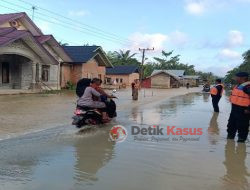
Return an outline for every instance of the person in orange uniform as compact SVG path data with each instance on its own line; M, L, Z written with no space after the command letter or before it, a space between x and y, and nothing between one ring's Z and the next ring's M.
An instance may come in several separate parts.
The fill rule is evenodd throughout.
M227 130L228 134L227 139L234 139L236 135L237 131L238 133L238 142L240 143L244 143L247 139L249 131L250 111L250 81L248 80L249 74L245 72L241 72L236 74L236 80L238 84L234 88L230 97L230 101L232 104L232 108L227 127Z
M219 105L218 105L223 93L223 89L224 89L222 82L221 84L221 79L218 79L214 82L216 82L216 85L215 86L211 88L210 92L212 99L212 103L214 110L214 112L219 112Z

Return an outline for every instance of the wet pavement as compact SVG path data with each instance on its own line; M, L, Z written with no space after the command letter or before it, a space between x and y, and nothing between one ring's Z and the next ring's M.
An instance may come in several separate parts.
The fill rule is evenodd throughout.
M195 93L143 105L135 105L131 108L120 106L117 119L100 128L94 128L84 133L79 133L77 129L67 124L74 106L72 96L66 94L59 96L54 96L50 102L44 101L42 96L40 100L40 105L45 110L50 108L49 104L55 103L59 105L61 101L67 101L53 110L56 114L48 119L48 129L31 133L13 138L0 141L0 189L23 190L36 189L41 190L48 189L59 190L97 189L108 190L117 189L121 190L134 189L140 190L145 189L182 189L191 190L195 189L216 190L235 190L239 189L250 190L250 143L239 144L226 140L226 127L230 109L230 105L227 97L223 97L220 103L221 111L219 115L213 114L209 94ZM170 135L171 138L162 140L156 136L154 140L135 140L135 135L131 134L132 126L147 127L152 125L167 126L175 126L181 128L202 128L203 134L194 140L176 138L179 140L174 140L174 135ZM128 137L124 142L118 143L111 142L109 138L109 130L116 124L122 124L128 131ZM24 126L28 124L24 122L13 123L13 127ZM13 105L17 102L21 103L22 98L14 97ZM22 113L25 109L18 107L16 115ZM39 111L34 118L42 116L43 112ZM41 125L34 119L34 125ZM60 115L65 114L64 121ZM5 111L1 110L1 118ZM57 126L52 129L49 125ZM146 135L149 139L151 139L151 135ZM58 121L59 115L61 121Z

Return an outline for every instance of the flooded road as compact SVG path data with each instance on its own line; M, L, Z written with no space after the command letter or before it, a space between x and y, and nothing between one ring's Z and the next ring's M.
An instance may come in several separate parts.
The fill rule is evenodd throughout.
M65 114L65 120L49 119L48 125L56 125L57 127L10 139L0 141L0 189L23 190L36 189L71 190L86 189L95 190L99 189L106 190L120 190L135 189L139 190L152 189L162 190L169 189L180 189L191 190L195 189L216 190L235 190L239 189L250 190L250 143L239 144L226 140L226 127L230 109L227 97L223 97L220 103L221 112L218 116L212 112L211 100L208 94L199 94L195 93L172 98L165 101L143 105L134 106L130 109L123 109L119 108L118 117L112 124L80 134L76 129L67 123L71 115L72 98L66 99L68 107L63 104L55 109L56 115ZM203 134L194 140L174 140L172 135L170 139L160 140L147 141L142 138L136 140L132 132L132 126L147 127L152 125L167 126L175 126L181 128L202 128ZM123 143L112 143L109 138L109 130L116 124L124 125L128 132L128 137ZM41 105L48 109L48 105L41 100ZM54 103L62 100L58 97L54 99ZM17 107L17 113L22 112L22 108ZM25 127L26 123L18 123ZM38 115L44 113L38 110ZM34 119L34 125L38 125ZM4 112L1 110L1 117ZM147 135L143 137L153 137Z

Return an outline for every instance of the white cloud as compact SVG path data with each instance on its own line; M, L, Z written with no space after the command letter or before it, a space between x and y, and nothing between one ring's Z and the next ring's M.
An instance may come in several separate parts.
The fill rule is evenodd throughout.
M185 10L190 14L198 16L204 14L204 13L213 11L217 9L222 10L228 6L232 0L185 0Z
M230 49L239 47L243 45L244 45L245 39L243 33L237 30L232 30L228 32L225 39L220 41L218 39L217 41L213 39L206 39L202 42L196 46L200 49L207 48L209 48L215 49L222 48L220 49L225 48Z
M222 61L236 60L240 60L241 58L241 54L235 51L225 48L226 49L222 49L217 56L218 56L218 58Z
M79 10L77 11L69 11L68 14L70 17L82 17L90 14L90 12L88 11L83 10Z
M187 44L189 40L187 34L179 31L177 29L176 31L171 33L169 36L170 42L174 45L178 47L183 47Z
M224 77L228 71L232 69L232 67L228 66L224 65L226 66L221 66L215 65L217 66L210 66L203 69L201 70L207 72L211 72L215 74L215 75L220 77Z
M226 44L226 45L230 47L234 47L241 46L244 42L244 38L243 34L239 31L235 30L231 30L230 32L229 30L228 37Z
M184 33L177 30L173 32L168 34L156 33L150 34L137 32L130 35L129 40L132 41L132 45L128 48L135 50L138 50L138 48L143 48L141 47L150 48L155 48L155 52L159 52L166 48L166 47L163 46L167 43L172 47L177 48L183 48L188 42L188 35L185 33Z
M196 15L200 15L204 13L205 9L205 3L201 1L188 1L185 8L188 13Z
M159 33L149 34L145 34L137 32L137 33L132 34L129 38L130 41L132 41L132 45L131 45L130 49L137 50L140 48L155 48L155 51L161 51L163 48L164 43L168 40L169 37L166 35Z

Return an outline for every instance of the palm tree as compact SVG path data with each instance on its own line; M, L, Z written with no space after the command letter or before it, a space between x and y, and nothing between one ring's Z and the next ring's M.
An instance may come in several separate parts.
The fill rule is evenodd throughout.
M116 51L114 52L117 57L117 60L118 58L120 64L122 65L126 65L132 62L134 62L135 58L133 57L137 54L135 53L131 54L131 51L129 50L125 51L121 50L118 52Z

